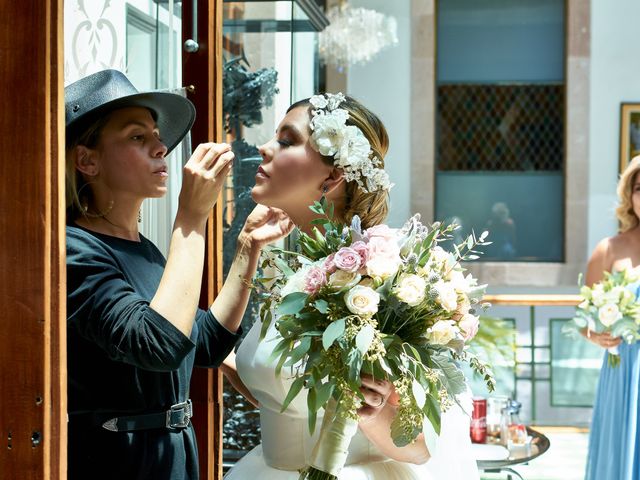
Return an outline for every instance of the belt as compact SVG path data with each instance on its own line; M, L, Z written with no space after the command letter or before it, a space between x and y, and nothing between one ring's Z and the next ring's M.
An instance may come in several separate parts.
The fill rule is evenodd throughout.
M106 421L101 425L104 429L115 432L123 432L150 429L164 428L171 429L183 429L188 427L193 413L191 399L171 406L169 410L157 413L128 416L115 417Z

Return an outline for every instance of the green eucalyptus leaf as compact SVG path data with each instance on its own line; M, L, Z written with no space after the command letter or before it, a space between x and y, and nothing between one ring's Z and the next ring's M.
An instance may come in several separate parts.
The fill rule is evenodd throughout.
M332 381L327 381L329 382L323 384L317 388L316 402L315 406L317 410L324 407L327 403L333 393L335 386Z
M441 354L436 355L432 355L430 360L432 361L436 368L440 370L442 375L441 379L447 391L452 395L456 395L466 390L466 386L464 374L451 358Z
M314 305L315 307L320 313L324 314L328 313L329 305L327 301L322 299L317 299Z
M299 292L293 292L284 297L280 303L278 307L278 315L294 315L299 313L303 309L306 304L308 297L307 293Z
M355 338L356 346L363 356L368 350L372 342L375 335L375 330L370 324L366 324L358 333Z
M284 274L288 277L293 275L295 273L294 272L290 267L286 260L281 257L276 257L274 260L275 266Z
M285 411L291 402L300 392L304 384L304 377L299 377L294 380L284 401L281 408L281 414Z
M304 357L308 353L311 346L312 338L307 336L302 338L297 346L290 352L289 357L285 363L286 366L292 366L301 361Z
M428 420L431 424L433 428L437 435L440 435L441 429L441 415L440 406L438 402L433 395L427 395L427 399L425 407L423 410Z
M345 319L340 319L331 323L325 330L322 337L323 349L328 350L336 339L340 338L344 334L345 328Z
M317 414L317 410L316 403L317 405L316 396L316 389L313 387L308 390L307 398L308 414L308 421L309 431L312 436L314 432L316 424Z
M359 389L361 385L360 370L361 372L363 361L363 356L358 349L347 352L347 364L349 368L347 381L350 387L355 391Z

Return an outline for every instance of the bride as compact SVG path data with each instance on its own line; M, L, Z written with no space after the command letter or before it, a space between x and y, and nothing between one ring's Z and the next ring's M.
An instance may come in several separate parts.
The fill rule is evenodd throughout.
M301 231L310 233L314 213L307 207L322 196L335 205L335 218L348 224L354 215L360 216L363 229L382 223L387 215L389 182L382 163L389 146L387 132L379 118L354 99L340 95L325 94L293 104L277 128L275 137L259 148L263 161L257 172L252 197L261 206L283 210ZM442 415L442 434L438 437L426 429L413 444L397 448L390 437L390 426L396 407L392 383L363 377L364 404L359 411L359 428L351 443L346 463L339 476L340 480L390 479L399 480L473 480L479 477L469 440L469 419L470 395L462 396L459 401L468 411L456 405ZM229 480L298 480L300 470L306 465L317 439L308 432L306 396L301 393L282 414L281 407L293 378L275 374L275 364L268 360L279 337L273 324L263 340L259 340L261 327L259 320L250 330L235 355L229 356L220 368L232 384L260 409L262 443L238 462L225 478Z

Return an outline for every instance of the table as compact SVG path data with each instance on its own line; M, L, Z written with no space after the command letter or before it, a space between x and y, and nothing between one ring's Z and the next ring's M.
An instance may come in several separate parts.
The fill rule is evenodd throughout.
M531 427L527 427L527 433L532 439L528 447L523 447L510 450L508 458L501 460L485 460L477 458L477 465L480 470L488 473L507 473L507 478L510 480L514 477L519 479L524 480L522 476L516 471L512 467L519 464L524 464L538 457L543 454L549 449L550 443L549 439L544 435Z

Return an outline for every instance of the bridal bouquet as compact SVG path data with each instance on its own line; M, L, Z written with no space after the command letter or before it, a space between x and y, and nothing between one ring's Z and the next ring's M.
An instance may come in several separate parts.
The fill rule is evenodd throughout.
M574 318L566 324L563 330L567 333L574 334L585 328L588 334L593 331L598 333L608 332L614 337L620 337L629 344L633 343L640 339L640 302L636 300L635 290L630 286L640 281L640 270L632 268L627 268L611 273L605 271L603 280L591 287L581 286L580 295L584 300L578 305ZM620 363L618 346L609 348L607 357L608 363L611 367L617 367Z
M301 479L335 479L345 462L350 442L357 429L358 411L363 399L360 389L362 372L392 382L400 399L390 433L396 445L403 446L415 441L427 421L439 435L441 414L456 401L456 395L466 390L465 379L456 362L466 361L482 375L492 391L493 379L487 368L464 347L477 331L479 319L474 308L481 300L485 287L464 272L459 262L477 258L476 245L485 245L486 232L477 239L473 236L449 253L438 245L457 227L436 224L427 229L415 215L402 229L396 230L382 224L362 231L357 216L350 227L333 222L333 208L322 201L309 208L320 216L314 223L323 227L324 233L315 228L313 237L300 232L299 253L272 248L262 267L272 266L275 276L259 279L259 284L268 285L261 313L263 337L277 313L276 326L282 338L274 348L272 359L277 360L277 375L284 368L291 368L295 378L282 406L282 412L304 387L307 392L310 431L314 432L318 410L325 409L321 431L308 468L302 472Z

